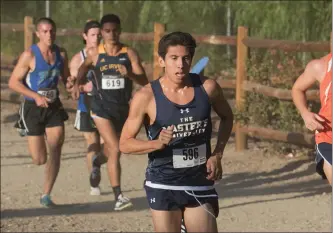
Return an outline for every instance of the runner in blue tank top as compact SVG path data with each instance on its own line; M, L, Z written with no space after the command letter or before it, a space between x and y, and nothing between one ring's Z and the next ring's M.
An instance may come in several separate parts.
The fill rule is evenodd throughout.
M82 85L82 91L81 91L77 106L77 111L74 126L75 129L82 132L87 144L87 160L86 158L89 174L90 174L92 170L92 160L100 153L101 149L100 137L92 118L90 114L90 98L93 93L89 90L92 87L91 80L95 75L93 70L89 70L87 77L87 80L83 80L86 85ZM91 48L99 46L100 36L100 25L98 21L89 20L84 26L83 39L85 46L86 47L72 57L70 64L71 80L73 82L77 75L79 67L83 62L87 56L86 51ZM100 195L99 180L97 186L93 188L93 184L90 184L90 195ZM89 93L85 93L86 90ZM103 155L102 158L106 158Z
M181 32L174 32L164 36L159 43L158 52L160 65L166 70L163 76L147 85L137 92L132 99L128 117L123 128L120 140L120 150L124 153L144 154L148 153L149 160L146 172L145 188L153 219L154 227L156 232L179 232L181 228L182 216L188 232L217 232L216 218L219 212L218 197L214 187L214 182L222 178L222 170L221 161L225 146L230 136L233 124L233 116L231 108L223 96L222 90L215 80L189 73L193 56L195 52L196 42L190 34ZM213 151L210 146L212 129L211 116L211 107L221 119L216 146ZM148 141L135 139L143 123L145 125Z
M80 93L79 86L82 79L84 79L90 67L94 67L96 78L92 79L93 89L94 94L91 100L91 114L99 133L103 139L106 150L105 154L108 158L107 164L109 177L113 190L116 202L114 209L118 211L132 206L130 200L122 194L120 184L121 169L120 162L119 137L124 123L128 115L129 101L132 95L132 87L133 81L141 85L146 85L148 81L139 56L135 50L125 45L120 42L121 27L119 17L113 14L107 14L102 17L101 22L101 33L103 41L97 48L92 48L87 50L87 57L79 69L76 81L72 91L72 95L73 99L78 99ZM93 167L90 179L92 184L98 184L100 180L100 169L101 163L98 155L93 162Z
M55 205L51 199L50 194L56 179L60 165L60 159L62 147L64 140L64 122L69 118L63 107L59 97L58 83L60 79L65 83L69 75L68 63L66 51L54 44L56 33L56 26L53 20L49 18L41 18L36 23L36 34L39 40L37 44L32 45L29 49L22 53L17 64L14 69L9 81L9 87L24 96L24 101L21 106L20 113L20 119L15 126L25 130L28 137L28 145L34 164L39 165L46 164L46 175L44 185L43 194L40 201L43 206L51 207ZM45 138L48 145L50 155L47 162L47 152Z

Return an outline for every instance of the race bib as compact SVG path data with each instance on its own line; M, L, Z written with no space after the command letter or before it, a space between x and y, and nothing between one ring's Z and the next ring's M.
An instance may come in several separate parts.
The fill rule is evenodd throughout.
M181 168L194 167L205 163L206 161L206 144L203 144L198 146L180 149L174 149L173 152L173 167L176 168Z
M110 90L115 89L123 89L125 86L125 79L121 77L117 76L109 75L103 75L102 78L102 89Z
M40 89L39 89L37 93L41 95L46 97L52 101L50 102L54 102L57 98L57 90L55 89L42 88Z

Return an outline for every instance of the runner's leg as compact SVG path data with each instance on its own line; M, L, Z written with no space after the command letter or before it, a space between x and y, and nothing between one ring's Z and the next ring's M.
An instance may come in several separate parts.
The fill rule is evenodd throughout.
M50 194L55 182L57 176L59 171L60 165L61 152L65 134L64 127L65 126L58 126L54 127L46 128L47 141L49 149L49 158L45 168L45 173L44 194L50 195L48 194Z
M105 155L108 158L107 163L108 173L110 181L115 197L116 203L115 210L121 210L128 207L131 207L132 205L129 199L123 196L121 190L121 184L120 179L121 171L120 160L119 139L119 135L117 135L115 128L109 119L107 119L100 117L93 117L94 121L97 128L100 134L104 141L104 149Z

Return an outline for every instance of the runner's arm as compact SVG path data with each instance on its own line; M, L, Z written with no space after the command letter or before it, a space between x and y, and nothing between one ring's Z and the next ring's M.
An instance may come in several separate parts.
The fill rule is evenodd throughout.
M325 129L322 123L326 120L319 115L308 110L307 105L306 92L316 81L320 81L325 76L326 72L326 66L322 59L320 60L314 60L310 62L306 67L304 72L296 81L293 86L292 91L292 95L293 101L296 107L299 111L304 121L306 127L312 131Z
M22 82L28 73L30 69L30 63L34 57L34 56L31 50L26 50L28 51L23 52L20 57L12 73L8 84L10 89L23 95L31 98L36 99L40 95L26 87Z
M314 60L310 62L309 62L304 71L298 78L294 84L292 88L292 95L293 101L296 107L299 111L302 116L307 113L309 112L307 106L306 91L313 85L314 85L317 80L316 76L320 73L320 70L324 70L325 68L320 60Z
M67 78L70 76L69 63L67 53L67 52L64 48L60 48L60 53L63 59L63 66L62 75L61 73L62 80L64 84L65 86L67 82Z
M96 55L96 53L98 53L96 48L91 48L87 50L87 55L85 59L78 69L75 85L84 84L88 72L90 67L93 65L94 58Z
M137 83L142 86L146 85L148 82L148 80L144 69L141 63L141 60L137 52L134 50L130 48L128 50L128 55L131 62L132 68L132 72L130 72L128 73L128 77Z
M122 130L120 141L119 146L120 144L120 151L124 153L143 154L149 153L156 150L160 149L161 143L157 140L153 140L149 141L147 140L143 140L135 139L140 130L145 116L147 111L146 111L149 100L149 94L144 90L145 86L144 88L136 92L131 102L130 107L129 114L127 119Z
M214 110L220 118L220 126L219 124L217 143L212 155L217 155L218 159L222 159L224 150L227 143L231 134L233 125L233 115L231 107L227 101L224 97L222 89L216 81L211 79L207 79L204 83L204 86L210 98L211 103Z
M80 52L73 56L73 57L70 62L69 67L71 76L73 79L74 80L76 79L80 66L82 63L83 62L81 58ZM84 91L83 87L85 86L83 85L79 85L80 92L82 92ZM86 81L85 79L84 83Z
M71 60L69 65L70 73L72 77L77 77L78 72L79 68L82 63L82 62L81 58L80 53L76 53L78 54L75 54Z

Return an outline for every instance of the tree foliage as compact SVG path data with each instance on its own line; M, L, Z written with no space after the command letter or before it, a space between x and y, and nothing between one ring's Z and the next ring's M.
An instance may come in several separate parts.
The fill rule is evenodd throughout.
M331 1L204 1L144 1L104 1L104 13L114 13L119 15L122 21L122 27L124 32L152 32L154 21L166 24L167 31L181 30L197 34L216 34L225 35L227 25L226 10L229 3L232 13L231 17L232 34L236 34L238 25L249 26L250 36L265 38L315 41L328 40L331 29ZM92 0L90 1L50 1L51 17L56 21L58 28L82 28L87 19L99 19L99 1ZM45 15L45 1L12 1L6 0L1 2L1 22L22 23L25 15L29 15L37 18ZM207 70L208 73L215 73L231 64L225 60L226 46L207 45L199 44L195 60L205 55L209 56L211 61ZM1 51L15 55L23 50L23 38L22 33L6 33L1 34ZM77 37L58 37L58 42L68 49L70 56L82 47L81 40ZM152 61L152 43L144 42L126 42L138 49L145 61ZM235 58L235 48L233 48L233 58Z

